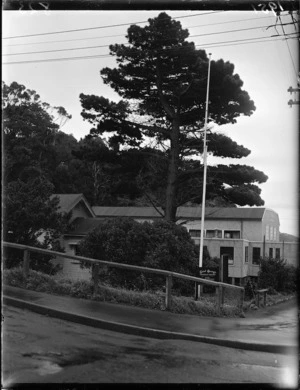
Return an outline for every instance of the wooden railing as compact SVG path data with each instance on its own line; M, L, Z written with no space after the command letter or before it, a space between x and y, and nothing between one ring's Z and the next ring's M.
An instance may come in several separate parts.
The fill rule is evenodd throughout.
M23 273L26 278L28 277L30 265L30 252L40 253L50 255L55 258L59 257L65 258L92 263L92 279L94 287L94 294L97 294L99 278L99 269L100 265L105 265L111 267L120 268L147 273L152 273L162 275L166 277L166 289L165 304L167 309L169 309L171 305L171 291L173 282L173 278L177 278L192 281L198 284L203 284L215 286L217 291L217 309L219 313L223 302L223 288L235 289L240 295L239 302L239 306L242 311L243 301L244 303L244 287L208 280L201 278L165 270L151 268L113 262L103 260L99 260L81 256L77 256L55 251L7 242L3 242L3 247L19 249L24 251L23 260Z

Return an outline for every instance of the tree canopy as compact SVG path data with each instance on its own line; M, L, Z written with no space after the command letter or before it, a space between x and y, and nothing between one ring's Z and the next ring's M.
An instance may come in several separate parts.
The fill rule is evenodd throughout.
M40 245L43 237L43 244L47 248L48 244L57 245L59 236L67 225L68 216L58 212L58 199L50 197L54 194L54 186L52 182L52 176L57 157L56 144L56 137L60 137L59 129L63 121L71 117L63 107L53 107L42 101L37 93L15 82L8 86L2 82L3 96L2 104L3 114L2 140L4 145L3 164L3 177L4 181L3 194L4 200L3 205L4 219L3 234L4 240L30 245Z
M121 98L118 103L101 96L80 94L82 117L93 125L90 133L94 136L101 136L105 134L109 136L108 146L120 154L125 150L132 149L143 153L145 148L153 150L152 157L141 168L138 176L150 203L159 205L163 208L166 220L175 220L177 207L188 202L201 202L199 195L202 191L202 179L203 165L195 156L203 152L202 132L204 123L207 81L208 59L205 50L197 49L194 43L187 40L190 33L164 12L155 17L144 27L134 25L130 26L127 34L128 44L116 44L110 46L110 54L116 57L117 68L103 68L100 73L104 82L117 92ZM209 106L209 122L219 125L235 122L240 115L251 116L255 110L255 106L248 93L242 89L243 83L238 74L234 74L234 65L221 59L216 61L211 61L211 72ZM264 183L268 179L264 173L245 165L217 166L209 167L208 199L212 200L218 197L230 205L260 205L264 203L260 196L260 190L256 183ZM209 135L209 152L215 156L224 157L241 158L250 155L250 150L238 144L223 134L211 131Z

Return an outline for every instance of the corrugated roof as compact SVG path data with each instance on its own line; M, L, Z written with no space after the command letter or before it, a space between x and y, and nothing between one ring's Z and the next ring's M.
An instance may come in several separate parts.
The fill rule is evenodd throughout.
M60 212L68 212L72 210L81 200L89 211L92 217L93 215L94 217L94 213L92 208L87 201L83 194L79 194L54 194L50 197L57 197L59 198L59 202Z
M121 217L144 218L158 218L162 216L152 207L100 207L96 206L92 208L97 217ZM265 211L265 208L222 208L216 207L214 208L206 208L205 213L205 219L256 219L261 220ZM199 207L179 207L177 211L177 218L186 219L201 219L201 214L202 210L200 205Z
M69 212L71 209L79 200L83 195L84 194L53 194L50 198L57 197L59 198L59 203L60 211L65 212Z

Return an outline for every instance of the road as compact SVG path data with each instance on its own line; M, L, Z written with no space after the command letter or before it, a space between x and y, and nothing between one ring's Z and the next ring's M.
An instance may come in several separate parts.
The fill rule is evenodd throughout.
M232 349L198 342L175 340L161 340L123 334L90 327L44 316L25 310L4 306L3 311L4 318L3 327L4 338L3 351L3 387L7 388L15 383L179 383L277 383L282 389L285 385L290 387L295 385L297 359L293 356Z

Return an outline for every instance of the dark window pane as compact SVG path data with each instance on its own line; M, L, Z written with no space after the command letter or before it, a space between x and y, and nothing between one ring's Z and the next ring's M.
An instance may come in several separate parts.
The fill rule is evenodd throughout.
M253 264L259 264L259 262L261 255L261 248L257 247L254 247L253 250L253 259L252 257L253 261L252 260Z
M248 258L249 250L248 251L249 247L247 247L249 246L245 247L245 262L248 262Z
M224 238L239 239L240 237L240 231L236 231L230 230L226 231L225 229L224 234Z
M206 233L206 238L222 238L222 232L223 231L215 229L217 230L207 230Z
M190 237L196 238L200 238L200 236L201 230L197 230L194 229L190 230L189 231L190 235L192 236Z

